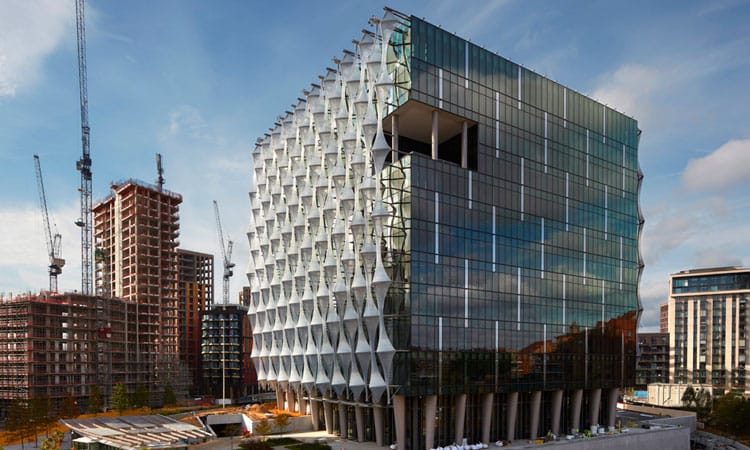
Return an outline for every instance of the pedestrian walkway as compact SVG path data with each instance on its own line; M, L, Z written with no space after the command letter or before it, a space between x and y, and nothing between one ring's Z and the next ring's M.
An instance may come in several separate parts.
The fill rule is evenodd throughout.
M332 450L383 450L388 448L386 447L377 446L375 442L365 441L367 442L359 442L340 438L339 436L329 434L324 431L312 431L310 432L305 432L284 434L285 437L292 437L304 442L323 442L331 446Z
M283 435L276 435L268 436L273 438L282 437L288 437L297 439L303 442L319 442L329 444L332 450L387 450L387 447L379 447L373 442L359 442L343 439L338 436L329 434L324 431L313 431L309 432L285 433ZM190 446L190 450L230 450L233 448L237 448L241 441L241 437L222 437L201 444ZM283 447L277 447L276 450L287 450Z

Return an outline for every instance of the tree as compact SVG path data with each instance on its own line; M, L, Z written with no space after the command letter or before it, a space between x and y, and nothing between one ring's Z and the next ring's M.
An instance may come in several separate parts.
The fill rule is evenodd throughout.
M59 450L64 438L64 434L60 431L56 431L50 435L46 438L44 440L41 445L40 450Z
M138 408L145 407L149 406L149 393L145 385L139 383L136 387L135 393L133 397L133 407Z
M164 389L164 406L175 406L177 403L177 401L173 386L170 382L167 382Z
M121 414L128 408L128 396L126 388L124 384L118 383L113 389L111 399L111 406L115 409Z
M681 398L684 407L690 410L696 411L697 419L700 420L704 420L708 419L711 411L712 401L712 397L709 392L702 388L697 391L691 386L688 386Z
M70 392L66 392L61 404L60 409L60 416L63 418L74 418L78 416L80 412L77 404Z
M683 406L689 409L693 409L696 397L696 393L692 386L688 386L682 395L681 399Z
M25 435L29 427L30 411L29 403L27 401L20 399L16 399L10 406L8 413L8 418L6 426L6 430L14 430L19 432L21 436Z
M750 401L740 396L729 394L717 399L712 417L713 424L724 431L738 435L744 434L747 427L747 423L750 422Z
M258 435L265 439L266 436L272 432L272 426L271 422L267 419L262 419L261 421L253 423L253 433Z
M96 414L102 411L103 405L102 395L100 390L97 385L93 385L91 388L87 406L88 412Z
M711 412L712 406L712 397L710 393L702 388L696 393L695 400L695 407L697 418L700 420L705 420L709 418Z
M276 415L273 420L274 420L274 424L278 430L281 435L283 435L283 433L286 428L290 423L290 415L282 413Z
M44 395L32 398L29 400L29 418L31 422L33 432L36 438L38 428L50 422L50 417L48 414L50 410L50 400L48 396Z

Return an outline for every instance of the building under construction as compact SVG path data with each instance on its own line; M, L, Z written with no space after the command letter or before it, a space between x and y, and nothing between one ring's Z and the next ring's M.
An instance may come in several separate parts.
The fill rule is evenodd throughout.
M11 402L48 398L52 411L57 413L65 396L73 397L82 411L86 410L93 386L98 386L103 396L110 392L112 384L123 383L131 390L136 389L135 382L128 374L139 370L138 363L128 356L126 350L137 338L127 332L127 318L133 316L138 308L136 304L113 298L104 299L73 293L61 294L45 292L38 294L0 300L0 416L5 417ZM103 325L100 321L102 311L109 318Z
M213 255L182 249L178 249L179 271L178 310L179 342L180 361L190 372L193 389L197 389L201 382L201 314L213 304L213 289L214 267ZM192 393L198 394L198 390Z
M184 388L176 385L182 377L179 368L178 329L178 262L177 251L179 231L179 204L183 201L180 195L140 181L128 180L111 185L112 194L94 206L94 233L97 259L96 282L100 295L117 297L134 306L125 318L125 361L139 363L126 373L127 384L143 384L153 393L158 392L169 382L176 388ZM157 401L152 394L152 402Z

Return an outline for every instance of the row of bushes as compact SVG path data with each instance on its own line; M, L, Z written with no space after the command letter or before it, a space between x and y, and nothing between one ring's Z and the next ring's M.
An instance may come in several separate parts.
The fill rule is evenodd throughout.
M292 438L278 438L265 440L261 440L256 438L252 438L243 441L239 446L240 449L245 450L270 450L274 447L279 446L283 446L291 450L331 450L331 446L327 444L315 443L304 443Z

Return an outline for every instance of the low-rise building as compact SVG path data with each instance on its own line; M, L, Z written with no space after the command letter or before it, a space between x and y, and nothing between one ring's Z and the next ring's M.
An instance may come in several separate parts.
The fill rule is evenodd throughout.
M636 370L636 387L643 388L652 383L664 383L668 382L669 365L669 333L638 333L638 354Z
M238 399L246 396L253 391L257 383L257 379L251 358L252 342L252 332L246 306L237 304L215 304L202 313L202 347L201 354L204 391L210 395L224 399Z
M187 449L189 445L199 444L214 437L210 432L195 426L160 415L150 415L146 416L128 416L84 419L67 419L59 421L72 430L72 448L76 450L92 450L99 449L122 450L139 450L149 448L157 448L161 450L174 449Z

